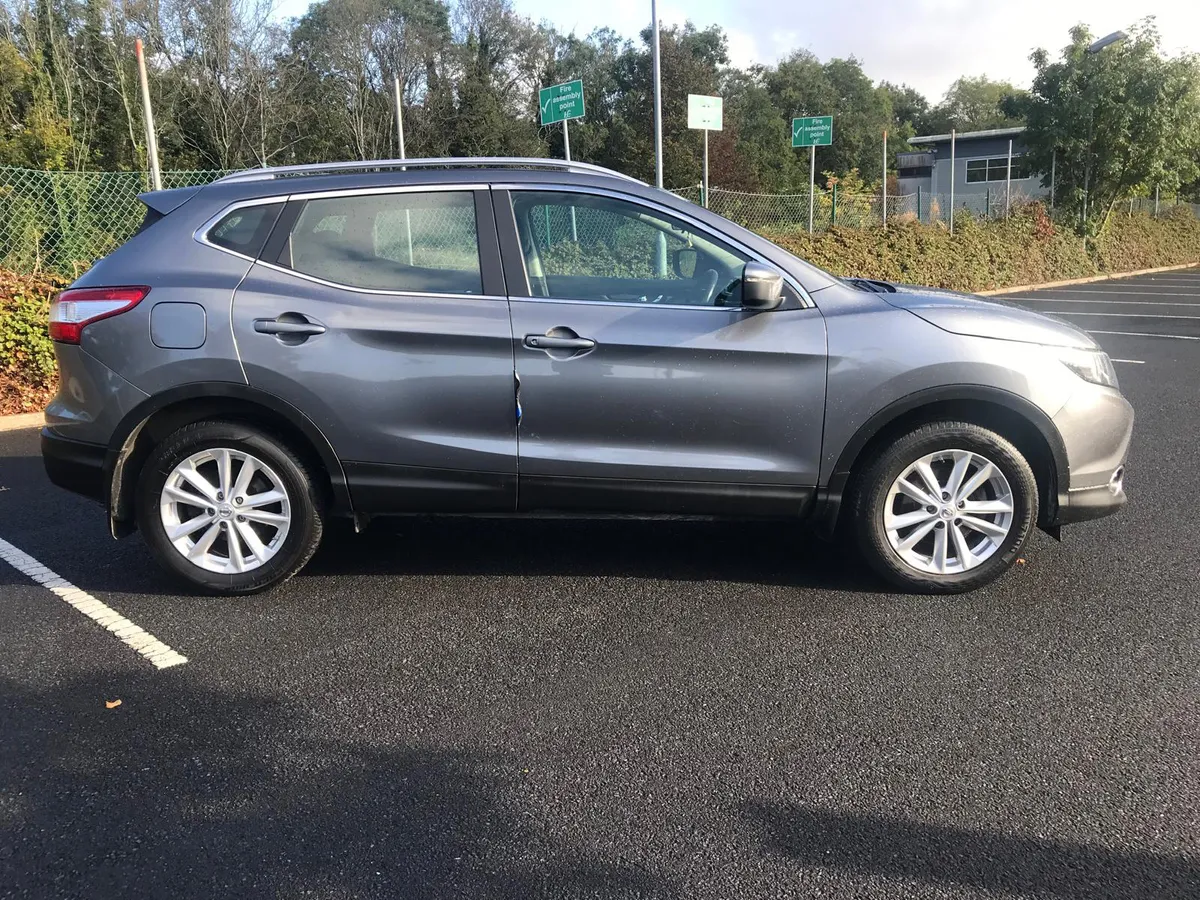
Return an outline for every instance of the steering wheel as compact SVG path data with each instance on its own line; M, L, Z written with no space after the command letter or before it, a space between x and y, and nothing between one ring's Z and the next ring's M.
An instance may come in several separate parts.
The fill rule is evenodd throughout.
M706 280L704 288L703 298L700 305L713 305L717 289L718 281L720 276L717 270L713 269L708 269L703 276Z

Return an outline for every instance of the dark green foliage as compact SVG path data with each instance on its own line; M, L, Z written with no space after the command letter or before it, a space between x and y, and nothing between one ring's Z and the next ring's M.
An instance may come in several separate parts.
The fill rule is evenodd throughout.
M834 228L826 232L774 234L766 235L793 253L837 275L870 277L891 281L974 291L1200 261L1200 221L1188 208L1180 208L1158 219L1142 214L1113 216L1097 243L1086 243L1072 230L1054 225L1038 203L1016 209L1010 219L981 222L969 217L956 220L954 236L942 225L926 225L912 221L891 223L885 232L877 227L861 229Z

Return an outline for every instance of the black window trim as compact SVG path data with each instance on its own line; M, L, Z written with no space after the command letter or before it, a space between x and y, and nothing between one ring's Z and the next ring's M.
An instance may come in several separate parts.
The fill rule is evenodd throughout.
M393 185L275 195L231 202L202 224L192 235L197 242L264 267L318 284L350 292L375 295L421 298L438 297L494 301L507 301L496 225L488 184L472 183ZM363 288L314 276L271 262L266 250L272 246L278 255L307 200L400 193L447 192L472 193L476 215L476 229L479 246L482 293L420 292ZM208 232L227 215L238 209L281 202L285 204L258 258L216 244L208 239ZM282 239L277 240L276 233L285 223L287 228Z
M637 195L602 187L556 182L516 183L493 183L493 196L497 204L496 219L498 226L503 222L501 233L510 297L537 302L600 305L640 308L699 310L719 312L744 311L744 307L700 306L692 304L650 304L634 301L592 300L533 296L523 253L520 246L511 193L577 193L603 196L639 205L659 215L678 220L715 241L728 245L752 260L763 263L781 271L787 285L796 293L801 308L815 309L816 305L798 280L774 262L729 236L714 232L712 228L682 212Z
M1006 177L994 179L987 177L991 167L990 163L999 160L1004 162L1007 168L1008 154L1003 154L998 156L976 157L965 158L964 181L968 184L990 184L1003 183L1007 181ZM971 181L967 178L971 173L971 163L982 164L984 176L983 181ZM1027 153L1013 153L1012 158L1013 168L1016 169L1019 160L1025 160ZM1038 177L1037 173L1031 173L1022 176L1014 175L1012 181L1022 181Z

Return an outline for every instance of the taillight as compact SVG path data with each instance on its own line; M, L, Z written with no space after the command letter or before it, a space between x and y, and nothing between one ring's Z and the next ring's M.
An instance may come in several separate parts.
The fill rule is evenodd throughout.
M65 290L51 303L49 333L52 340L65 343L78 344L84 327L96 321L121 314L136 306L149 292L151 288L144 286L123 286L119 287L81 288Z

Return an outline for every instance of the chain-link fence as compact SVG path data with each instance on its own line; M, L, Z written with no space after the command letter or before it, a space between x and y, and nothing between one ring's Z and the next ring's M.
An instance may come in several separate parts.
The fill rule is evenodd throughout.
M73 276L129 238L140 224L146 211L136 195L149 189L149 176L143 172L56 172L0 167L0 267L28 272L51 271ZM713 211L756 231L806 230L809 225L809 193L753 193L715 188L709 190L708 206ZM882 200L878 194L854 194L818 189L812 199L812 228L879 226L882 222ZM948 222L951 199L947 193L920 192L887 197L887 221ZM952 199L956 217L1001 218L1018 205L1036 198L1014 190L1010 197L1003 186L981 192L958 194ZM163 172L164 188L208 183L226 173L216 170ZM1117 210L1127 203L1129 211L1162 214L1177 204L1174 200L1141 198L1117 203ZM672 192L698 205L702 201L699 185ZM570 222L545 222L546 229L566 229ZM1186 204L1200 217L1200 204ZM585 228L597 224L589 219ZM575 228L581 227L576 215Z
M887 197L888 222L919 221L927 224L948 223L952 204L956 219L966 215L980 220L1005 218L1013 209L1033 201L1047 202L1045 195L1000 186L978 192L949 194L920 192ZM741 192L710 187L708 208L712 211L754 230L778 231L807 230L809 223L809 192L770 194ZM822 231L834 226L858 228L882 225L882 197L878 194L864 195L817 189L813 198L812 224L815 231ZM1188 207L1200 218L1200 205L1170 199L1137 198L1116 202L1114 209L1160 215L1179 205ZM702 204L702 188L697 185L671 191L678 196L696 204Z
M138 194L149 189L149 176L143 172L54 172L0 166L0 266L21 271L53 271L71 275L91 265L94 260L110 251L133 235L145 215L145 208L137 199ZM175 171L162 173L164 189L211 182L225 173L218 171Z
M709 187L708 209L753 230L769 230L773 231L806 230L809 224L810 196L809 192L768 194L735 191ZM814 230L825 230L834 226L858 228L882 224L883 201L880 195L850 194L833 190L817 189L812 198L812 220ZM887 216L889 221L913 220L918 215L914 195L887 197ZM697 204L702 204L702 188L697 185L672 191L678 196Z

